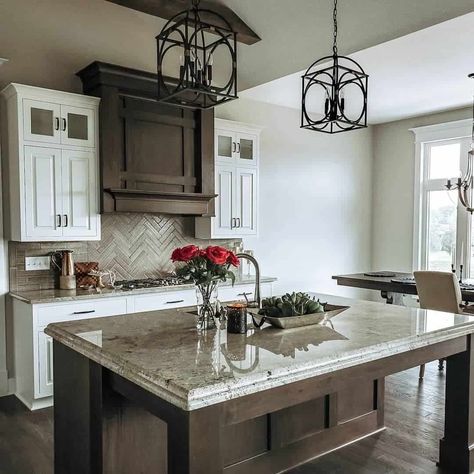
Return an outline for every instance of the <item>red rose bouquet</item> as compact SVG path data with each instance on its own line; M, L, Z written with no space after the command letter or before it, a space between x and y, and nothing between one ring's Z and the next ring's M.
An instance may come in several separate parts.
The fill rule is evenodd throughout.
M235 275L229 268L239 266L239 260L235 254L223 247L217 246L209 246L205 249L201 249L194 245L189 245L184 247L175 249L172 253L171 260L177 264L176 273L177 275L187 281L191 281L197 286L198 312L198 327L202 329L207 329L215 326L215 321L217 301L217 287L219 282L224 282L229 278L233 284L235 280Z

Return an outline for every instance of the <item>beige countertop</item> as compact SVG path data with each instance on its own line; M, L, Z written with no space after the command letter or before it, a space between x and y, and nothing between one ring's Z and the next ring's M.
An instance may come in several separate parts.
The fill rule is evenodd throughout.
M157 293L183 290L195 288L193 284L181 285L128 290L114 289L105 288L99 291L93 289L91 290L78 289L72 290L49 289L30 291L11 291L10 295L14 298L30 304L40 304L62 302L73 301L85 299L112 297L128 295L133 295ZM243 277L235 280L235 285L255 284L255 277ZM278 278L270 277L261 277L261 283L270 283L276 281ZM221 283L221 286L230 286L231 282Z
M316 295L329 303L347 305L351 307L334 317L330 326L315 325L285 330L266 327L260 330L249 330L246 335L227 334L226 330L218 329L200 333L195 328L195 317L184 310L167 310L52 324L44 331L56 340L144 388L155 395L188 411L342 369L449 340L474 332L474 317L451 314L348 299L326 295Z

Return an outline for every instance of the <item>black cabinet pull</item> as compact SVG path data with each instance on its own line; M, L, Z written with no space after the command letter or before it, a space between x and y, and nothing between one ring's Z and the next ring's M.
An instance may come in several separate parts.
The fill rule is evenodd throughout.
M236 295L238 296L248 296L254 294L251 292L246 292L242 293Z
M65 118L62 118L62 120L63 126L62 131L65 131L66 129L67 123Z
M57 131L59 130L60 122L59 117L55 117L55 130Z
M234 142L232 142L232 152L236 152L236 143Z
M241 149L241 144L239 143L241 142L237 143L238 148L237 149L237 153L241 154L240 153Z
M176 300L172 301L168 301L164 304L175 304L184 302L184 300Z
M77 311L72 313L76 315L83 314L88 314L93 313L96 311L94 310L90 310L86 311Z
M64 227L68 227L68 216L66 213L64 216L65 222Z
M62 225L62 219L60 214L57 214L57 227L61 227Z
M237 227L236 225L236 227L240 228L241 226L241 220L240 218L236 218Z

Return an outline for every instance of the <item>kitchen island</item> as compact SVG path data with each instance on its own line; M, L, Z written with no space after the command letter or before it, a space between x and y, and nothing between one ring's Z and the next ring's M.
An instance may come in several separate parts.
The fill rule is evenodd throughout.
M331 320L331 325L279 330L268 327L241 335L227 334L225 330L214 330L199 334L194 327L194 316L184 310L169 310L52 324L45 331L54 338L55 473L140 472L199 473L272 473L284 471L346 444L384 429L384 377L417 365L447 357L445 432L440 444L440 464L451 473L469 473L473 467L471 449L474 424L472 409L474 365L471 336L474 331L474 317L405 308L322 295L330 303L351 306Z

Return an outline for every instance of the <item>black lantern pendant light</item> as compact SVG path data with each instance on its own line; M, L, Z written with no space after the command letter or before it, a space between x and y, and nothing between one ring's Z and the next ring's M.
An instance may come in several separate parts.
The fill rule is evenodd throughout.
M301 127L325 133L337 133L367 127L367 102L368 76L359 64L350 58L338 55L337 42L337 0L334 0L333 18L334 28L333 55L320 58L310 66L302 77L302 98Z
M176 15L170 19L156 38L157 46L158 100L170 104L197 109L206 109L237 98L237 62L236 33L225 18L211 10L199 8L199 0L193 0L191 8ZM167 69L167 73L175 70L171 77L165 77L162 69ZM215 77L215 67L219 65L219 78ZM215 64L218 58L220 65Z

